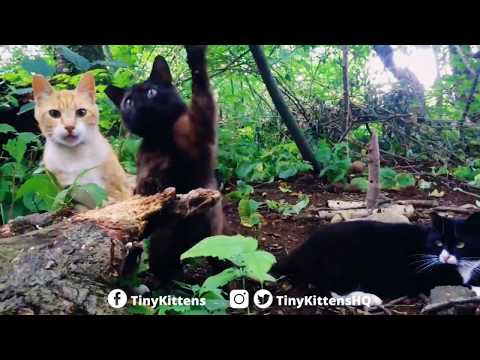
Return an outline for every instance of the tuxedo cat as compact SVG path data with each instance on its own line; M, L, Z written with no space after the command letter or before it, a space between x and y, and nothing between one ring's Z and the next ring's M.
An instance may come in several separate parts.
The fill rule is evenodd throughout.
M480 281L480 213L476 213L465 220L443 218L436 214L432 214L432 225L428 226L361 221L332 224L322 227L274 268L274 273L291 275L293 279L314 285L318 294L330 297L331 293L344 294L358 291L376 295L375 303L382 303L378 297L392 298L407 295L428 294L433 287L443 285L461 285L470 286L477 292Z
M175 187L178 193L186 193L198 187L217 189L217 183L214 172L216 163L217 145L216 129L217 123L217 113L215 100L211 90L207 71L206 46L186 46L187 60L192 76L192 94L191 105L187 106L178 93L172 82L172 78L168 64L162 56L156 56L150 76L146 81L124 90L110 85L105 92L120 110L126 127L133 133L143 138L137 160L137 182L135 193L145 195L151 195L171 186ZM223 217L222 206L220 202L206 213L180 220L162 217L162 220L151 221L149 227L152 232L149 251L150 269L158 277L168 281L180 268L180 254L205 237L221 233L223 228Z

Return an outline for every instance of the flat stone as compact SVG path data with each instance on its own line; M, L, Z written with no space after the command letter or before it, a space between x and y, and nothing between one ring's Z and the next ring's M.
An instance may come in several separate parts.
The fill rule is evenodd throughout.
M430 295L429 301L428 305L432 306L433 305L468 299L477 297L476 296L475 292L468 288L463 286L438 286L431 290ZM447 315L470 314L474 314L478 304L472 304L468 304L456 305L444 310L438 312L439 315Z

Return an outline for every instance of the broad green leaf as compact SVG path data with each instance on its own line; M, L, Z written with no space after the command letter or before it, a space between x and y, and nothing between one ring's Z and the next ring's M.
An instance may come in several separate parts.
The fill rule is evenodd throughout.
M18 132L17 138L21 141L25 142L27 144L34 142L40 143L39 142L39 138L36 134L29 132L20 132L19 134Z
M262 283L265 281L276 281L272 276L268 274L273 264L276 263L276 258L271 253L261 250L256 250L258 251L248 253L244 253L239 255L236 260L242 264L236 264L245 267L246 275L251 278Z
M92 183L76 185L72 188L71 194L73 199L86 206L92 209L101 206L108 196L107 192L102 188L96 184Z
M3 147L4 150L8 152L11 157L18 163L21 163L27 149L27 143L23 140L20 138L15 138L13 139L9 139L5 145Z
M11 93L18 95L23 95L32 93L32 87L27 87L29 88L21 88L12 90Z
M78 71L84 72L91 68L92 65L90 61L84 57L68 48L68 47L61 45L57 46L57 47L66 60L70 62L75 66Z
M245 198L240 200L238 207L239 217L240 215L241 224L247 227L252 227L261 223L260 213L259 215L257 211L259 203L254 200Z
M364 177L356 177L358 178L353 178L351 181L351 185L363 192L367 192L369 184L368 179Z
M247 237L240 235L231 236L221 235L208 237L195 245L190 249L181 255L181 260L198 257L216 257L222 260L232 258L232 257L241 253L253 251L257 249L258 244L257 240L251 237Z
M224 299L207 299L206 301L205 308L209 313L222 314L227 314L225 309L228 309L229 305L229 301L228 301Z
M43 59L39 57L38 57L31 59L27 58L22 61L21 64L22 67L31 74L33 74L33 73L42 75L46 77L50 77L51 76L55 73L55 69L51 66Z
M228 268L218 274L211 276L204 281L201 288L201 295L205 291L209 291L214 289L219 288L240 277L244 274L237 268Z
M380 171L380 177L381 187L385 189L391 189L395 187L396 185L396 178L397 174L394 169L388 168L381 168Z
M70 200L69 199L69 189L65 189L61 191L56 195L56 196L53 203L52 204L52 209L55 210L59 209L67 205Z
M60 189L58 187L51 179L48 175L35 175L27 180L18 190L16 194L16 199L19 199L23 197L27 196L27 194L34 194L40 199L44 202L47 208L41 210L47 210L51 208L58 193ZM33 205L33 198L28 198L28 204Z
M402 173L397 175L396 180L397 183L400 188L406 188L404 187L414 186L416 182L415 178L411 175L406 173Z
M0 133L4 133L3 134L12 132L15 133L16 131L16 129L10 125L8 124L0 124Z
M33 110L35 106L35 103L33 102L29 102L21 106L17 114L18 115L20 115L26 112Z
M305 196L298 202L294 205L293 206L290 213L293 214L297 215L304 209L308 206L309 202L310 201L308 196Z

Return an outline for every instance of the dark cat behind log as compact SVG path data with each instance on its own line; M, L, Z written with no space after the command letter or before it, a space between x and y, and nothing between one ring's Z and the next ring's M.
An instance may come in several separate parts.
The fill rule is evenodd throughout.
M442 218L436 214L432 214L432 226L423 226L411 224L395 224L370 221L357 221L326 225L313 234L308 240L280 262L273 270L278 274L289 274L296 280L314 285L318 293L324 296L330 296L332 292L339 294L345 294L356 291L364 292L387 298L423 293L428 294L433 287L441 285L457 285L480 286L480 217L480 212L464 220Z
M217 143L216 133L217 119L216 103L211 90L207 71L206 46L185 46L187 53L187 60L192 76L192 94L191 105L187 106L178 93L172 82L172 78L168 64L163 57L159 56L155 59L150 76L146 81L124 90L110 85L105 92L121 111L124 122L129 130L143 138L137 160L137 183L135 193L145 195L150 195L161 191L170 186L175 187L178 193L186 193L198 187L218 189L214 171L216 163ZM180 221L167 218L164 223L150 222L152 231L150 245L150 267L154 274L164 280L171 278L180 267L180 254L204 238L222 232L223 228L223 218L222 206L220 202L208 212Z

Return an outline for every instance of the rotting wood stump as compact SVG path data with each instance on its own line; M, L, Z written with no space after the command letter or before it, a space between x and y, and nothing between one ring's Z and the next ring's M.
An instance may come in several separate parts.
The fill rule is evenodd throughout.
M207 210L215 205L222 197L218 191L206 189L197 189L183 195L176 195L175 188L168 188L161 193L145 197L135 196L125 201L99 209L92 210L69 217L46 214L31 216L13 222L0 228L0 314L118 314L122 312L111 308L107 302L107 295L114 286L123 270L128 251L127 243L141 240L144 231L150 217L154 215L171 214L181 217L187 217Z

